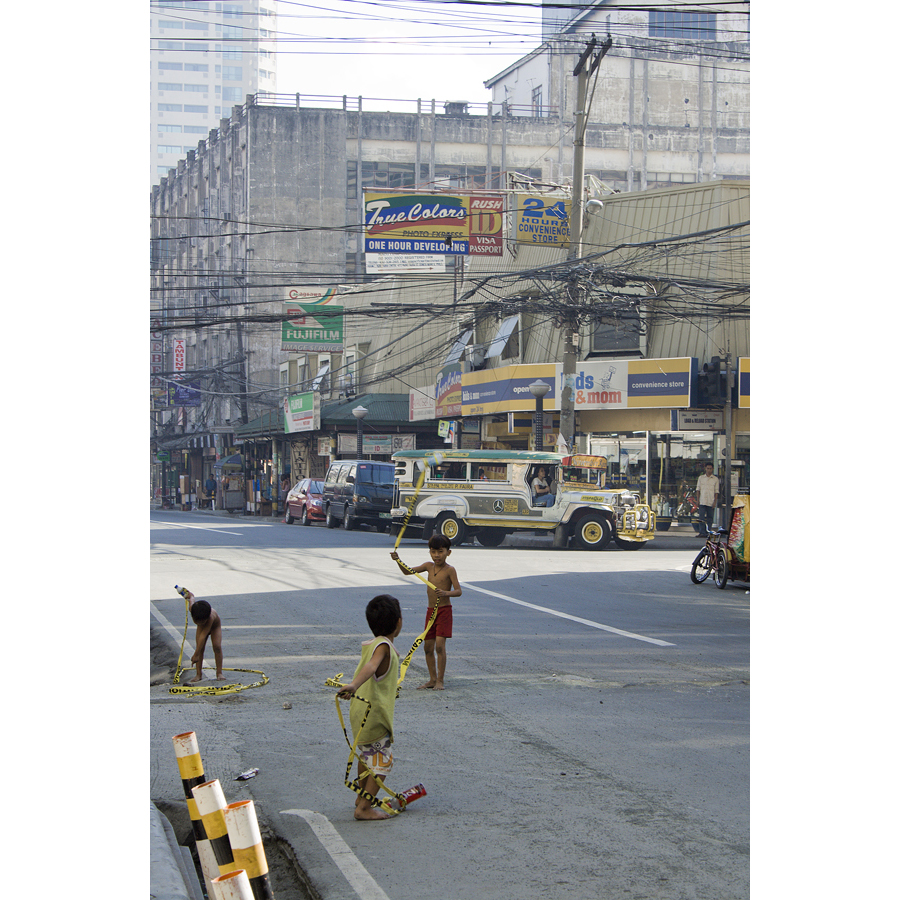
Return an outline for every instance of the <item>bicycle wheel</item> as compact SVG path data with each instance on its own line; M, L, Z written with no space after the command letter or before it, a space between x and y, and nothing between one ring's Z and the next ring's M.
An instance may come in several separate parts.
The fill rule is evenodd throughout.
M714 581L718 588L723 589L728 582L729 574L729 565L727 555L725 551L720 549L716 555L715 563L713 571Z
M691 579L695 584L699 584L703 582L708 578L713 566L713 557L708 547L704 546L695 559L692 566L690 574Z

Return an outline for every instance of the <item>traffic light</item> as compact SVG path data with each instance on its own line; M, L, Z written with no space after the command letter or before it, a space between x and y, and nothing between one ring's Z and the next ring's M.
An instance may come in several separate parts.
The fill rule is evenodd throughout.
M714 355L708 364L704 364L704 371L707 373L709 386L710 402L716 405L724 402L725 391L721 388L723 384L722 379L725 373L723 371L720 357Z
M707 367L704 363L702 372L698 373L697 378L697 406L708 406L710 402L709 376L706 371Z

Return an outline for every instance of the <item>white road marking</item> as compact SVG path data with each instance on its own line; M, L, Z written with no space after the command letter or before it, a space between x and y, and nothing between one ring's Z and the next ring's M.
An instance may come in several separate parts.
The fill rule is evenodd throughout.
M179 632L167 619L164 615L157 610L151 601L150 611L153 615L174 639L180 648L183 636L185 639L183 651L187 659L190 659L193 654L193 649L187 640L185 632Z
M302 809L281 810L282 815L296 815L305 819L323 846L361 900L390 900L368 872L327 818L322 814Z
M505 595L472 585L460 582L462 587L482 593L525 607L612 633L625 637L661 646L676 646L672 643L628 632L590 620L570 615L559 611L536 605Z
M241 536L242 533L226 531L206 526L190 525L179 523L159 521L152 521L151 524L165 525L180 528L190 528L212 532L232 535L237 536Z

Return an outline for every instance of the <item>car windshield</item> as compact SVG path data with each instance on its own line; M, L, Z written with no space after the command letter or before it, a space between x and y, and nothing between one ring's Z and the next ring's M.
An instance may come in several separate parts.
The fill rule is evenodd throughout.
M316 493L321 494L323 490L323 481L311 481L309 487L309 493Z
M384 486L393 486L394 467L392 465L378 464L367 464L359 465L358 481L361 483L372 483Z

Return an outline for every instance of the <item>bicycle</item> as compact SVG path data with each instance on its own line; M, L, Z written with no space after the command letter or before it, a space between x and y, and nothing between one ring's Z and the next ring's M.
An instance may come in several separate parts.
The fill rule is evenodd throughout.
M692 564L690 575L692 581L696 584L704 583L712 572L716 586L723 589L728 578L727 538L729 530L725 528L720 528L715 531L708 531L705 543Z

